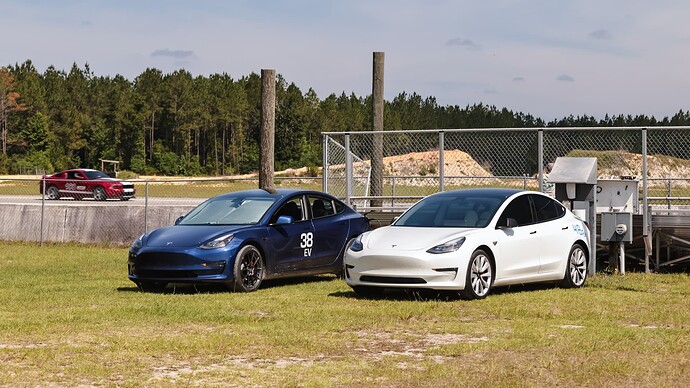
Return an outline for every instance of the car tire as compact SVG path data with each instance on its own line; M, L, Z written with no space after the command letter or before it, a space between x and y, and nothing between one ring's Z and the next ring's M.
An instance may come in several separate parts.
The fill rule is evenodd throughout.
M106 199L106 193L104 189L101 187L99 186L94 189L93 196L94 200L99 201L105 201Z
M473 299L483 299L489 294L493 281L493 267L489 254L482 249L478 249L471 256L467 270L465 285L465 289L460 292L460 296L464 299L472 300Z
M59 190L56 186L49 186L46 191L46 193L47 199L52 200L56 200L60 199L60 195Z
M382 296L386 288L379 287L365 286L352 286L353 290L358 297L367 299L372 298L378 298Z
M587 277L587 254L584 249L580 244L574 244L569 253L565 271L564 277L560 285L564 288L579 288L584 284Z
M144 292L159 293L163 292L167 286L168 284L164 282L138 282L137 285L140 290Z
M239 250L236 257L234 267L234 280L232 284L232 290L238 292L251 292L257 290L260 286L264 277L264 262L260 252L254 245L247 245Z

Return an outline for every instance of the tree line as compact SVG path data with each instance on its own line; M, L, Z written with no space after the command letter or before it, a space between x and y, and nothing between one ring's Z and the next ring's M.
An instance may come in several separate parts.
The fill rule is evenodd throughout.
M0 67L0 126L2 146L0 173L16 173L25 168L40 168L50 172L75 167L100 167L100 159L120 160L120 168L147 175L225 175L253 172L259 169L259 136L261 121L261 78L256 72L236 79L225 73L194 77L183 68L168 74L154 68L148 68L131 81L121 76L96 76L87 64L81 67L74 63L68 72L50 66L41 74L28 59L24 63ZM371 131L372 98L343 93L319 98L311 87L305 92L278 74L276 84L275 164L277 170L295 167L320 166L322 151L321 132ZM403 92L384 104L384 129L389 130L460 128L524 128L533 127L690 125L690 112L681 111L672 117L660 120L646 115L608 116L598 120L590 116L571 116L545 123L542 119L524 113L479 103L462 107L457 105L440 106L434 98Z

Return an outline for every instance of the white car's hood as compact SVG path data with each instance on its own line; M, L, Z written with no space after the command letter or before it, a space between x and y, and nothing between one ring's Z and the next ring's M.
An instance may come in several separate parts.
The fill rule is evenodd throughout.
M379 250L395 250L399 251L426 250L432 247L446 242L454 237L458 237L474 229L468 228L432 228L410 227L402 227L390 226L376 229L369 233L365 242L367 248Z

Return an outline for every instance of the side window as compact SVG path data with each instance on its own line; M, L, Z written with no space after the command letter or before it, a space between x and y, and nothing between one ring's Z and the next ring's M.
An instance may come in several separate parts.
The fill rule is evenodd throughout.
M309 196L309 202L313 218L319 218L329 216L335 214L335 210L332 201L328 199L323 197Z
M556 219L561 217L565 214L565 210L563 206L554 200L540 195L531 195L537 217L537 222L544 222Z
M529 199L527 195L523 195L514 199L505 209L500 218L499 223L504 223L507 218L512 218L516 220L519 226L529 225L534 223Z
M335 210L336 214L339 214L345 211L346 207L347 206L343 203L337 200L334 201L335 205Z
M292 217L294 222L300 221L304 219L304 213L301 202L301 196L298 196L289 200L284 204L278 210L273 216L270 220L270 223L274 223L277 222L278 218L283 215Z

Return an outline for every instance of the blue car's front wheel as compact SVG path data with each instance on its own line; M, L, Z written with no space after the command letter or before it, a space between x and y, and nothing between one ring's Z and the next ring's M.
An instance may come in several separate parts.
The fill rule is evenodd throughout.
M248 245L240 249L235 260L234 273L233 291L246 292L254 291L259 288L264 276L264 263L260 252L254 245Z

